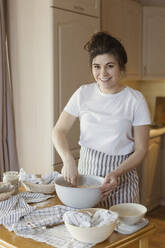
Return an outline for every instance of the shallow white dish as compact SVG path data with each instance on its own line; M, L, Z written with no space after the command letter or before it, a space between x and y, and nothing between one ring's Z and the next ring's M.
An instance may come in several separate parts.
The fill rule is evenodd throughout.
M120 222L123 222L124 224L131 225L137 224L138 222L142 220L142 219L146 213L147 212L147 208L144 206L140 204L134 203L121 203L123 204L118 204L111 207L110 210L118 213L119 214L119 218Z
M104 181L104 178L96 176L92 176L80 175L78 177L78 187L72 187L69 183L65 181L63 177L61 176L55 179L55 186L56 192L59 198L63 203L64 205L75 208L90 208L95 206L100 202L101 198L101 193L100 188ZM81 188L79 188L83 186L84 185L89 187Z
M107 224L107 225L91 227L81 227L70 224L65 221L65 224L68 230L73 237L74 238L79 241L87 243L98 243L102 242L108 238L111 235L117 225L118 215L119 214L111 212L114 216L113 218L114 220ZM81 212L90 212L93 214L98 210L101 208L87 208L89 209L78 210Z

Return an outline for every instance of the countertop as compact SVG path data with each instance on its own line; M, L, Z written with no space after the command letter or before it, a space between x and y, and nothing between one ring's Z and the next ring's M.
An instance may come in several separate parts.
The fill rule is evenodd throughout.
M150 138L151 138L165 134L165 127L159 128L152 128L151 126L150 133Z

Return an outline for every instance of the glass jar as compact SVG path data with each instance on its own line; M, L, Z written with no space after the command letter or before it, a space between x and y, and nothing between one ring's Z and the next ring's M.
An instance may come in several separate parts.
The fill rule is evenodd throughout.
M3 182L5 183L9 183L13 185L15 189L14 194L17 194L18 193L19 177L18 172L16 171L7 171L3 173Z

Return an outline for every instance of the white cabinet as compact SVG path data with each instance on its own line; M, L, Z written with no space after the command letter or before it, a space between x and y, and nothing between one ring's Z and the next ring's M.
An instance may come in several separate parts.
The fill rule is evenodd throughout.
M164 79L165 77L165 7L144 7L143 10L143 79Z
M128 57L127 72L127 80L132 79L137 79L135 80L141 79L141 74L142 40L142 8L141 4L137 1L131 0L102 0L102 4L101 9L102 9L101 16L101 28L103 31L107 31L111 34L115 36L116 38L120 39L124 46L127 52Z
M93 16L100 16L100 0L51 0L51 6L54 6L63 9L80 13L84 14L83 13L87 15L87 14Z
M141 203L147 206L148 210L150 210L159 205L161 196L161 175L160 152L161 136L157 136L159 137L150 138L149 144L149 148L148 153L143 163L141 168L140 183L140 187Z
M88 54L83 48L85 44L90 38L93 33L99 31L100 25L100 19L94 17L82 15L59 9L52 8L54 19L53 23L54 41L54 103L55 123L67 102L71 96L82 84L90 82L93 80L90 69L88 59ZM79 149L78 142L80 133L79 132L79 125L78 121L73 127L68 137L71 150L75 157L79 157ZM61 159L55 151L54 158L54 163L56 164L61 162Z
M66 4L75 2L83 5L85 12L80 14L65 10L59 7L55 9L50 7L50 1L42 0L7 0L9 42L11 77L13 86L16 132L17 145L20 167L24 168L28 173L39 174L49 173L52 168L53 163L61 162L58 157L54 156L54 152L51 137L52 128L64 106L72 94L79 85L92 80L89 66L87 52L83 50L83 45L95 31L99 31L100 25L100 20L98 16L94 17L95 13L90 15L86 10L89 6L90 12L96 8L98 12L99 0L78 0L74 1L66 0L57 1ZM74 127L71 135L69 139L71 144L71 150L75 153L78 146L76 142L78 139L78 128Z

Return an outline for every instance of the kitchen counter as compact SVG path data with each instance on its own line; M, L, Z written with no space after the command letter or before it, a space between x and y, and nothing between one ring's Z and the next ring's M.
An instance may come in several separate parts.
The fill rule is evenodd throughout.
M129 247L130 244L134 244L136 242L140 243L139 244L139 248L148 248L148 240L149 236L153 234L156 230L156 228L154 224L153 223L149 223L149 224L140 230L132 234L128 235L124 235L114 232L112 234L107 240L93 247L98 248L118 248ZM30 248L28 247L35 248L51 248L52 246L47 244L35 241L31 239L25 238L18 236L13 232L10 232L1 225L0 226L0 247L7 248ZM48 204L43 207L48 207L56 205L62 205L62 204L56 195L54 198L49 199Z
M150 132L150 138L151 138L165 134L165 127L160 128L156 128L156 129L151 127Z

